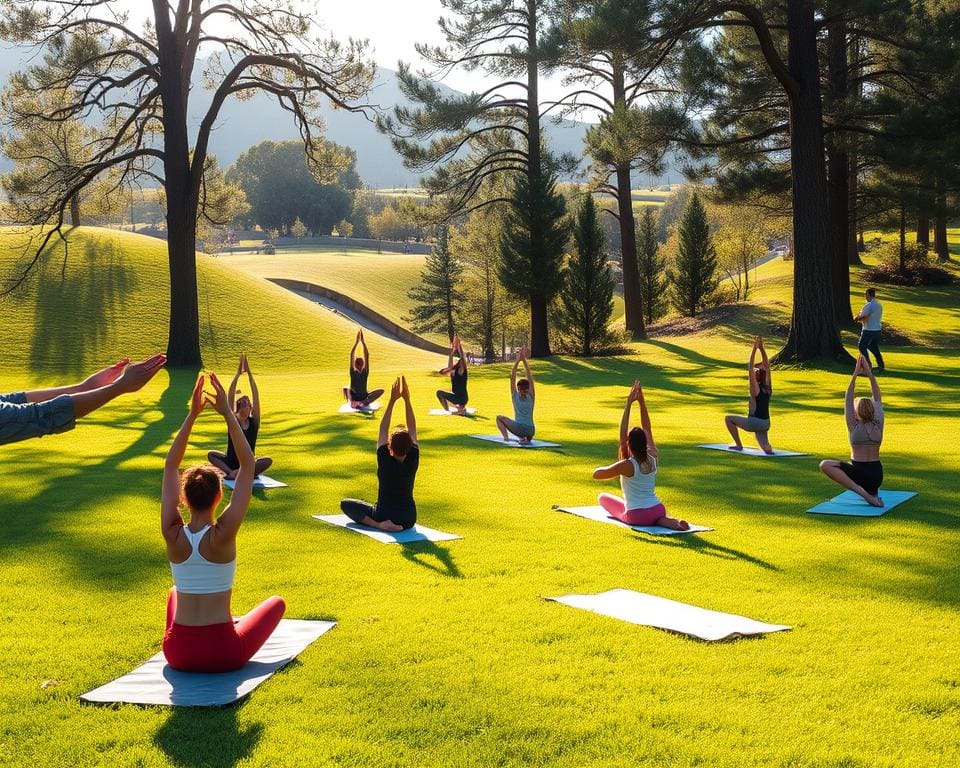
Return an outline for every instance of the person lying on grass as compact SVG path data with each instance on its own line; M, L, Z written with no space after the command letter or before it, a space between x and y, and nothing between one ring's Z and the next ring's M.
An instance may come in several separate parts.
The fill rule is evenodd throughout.
M162 651L170 667L189 672L225 672L238 669L247 663L275 630L285 610L285 602L274 595L234 622L231 602L237 559L236 537L249 507L255 470L255 459L226 393L215 375L211 374L209 380L215 390L212 395L204 392L205 377L201 374L194 388L188 413L168 452L164 467L161 501L161 530L175 586L169 591ZM223 417L237 454L236 484L229 503L218 518L216 511L223 497L220 474L213 466L193 466L179 473L194 423L206 406L210 406ZM189 521L185 525L181 516L181 502L189 512Z
M514 412L514 420L502 415L497 415L496 422L504 442L510 442L510 434L517 436L519 444L530 444L535 434L535 427L533 419L533 413L535 402L534 381L527 357L527 349L523 347L518 354L511 372L510 385L511 395ZM526 373L524 378L517 379L518 367L522 361Z
M381 419L377 447L377 455L379 491L376 504L354 499L341 500L341 511L356 523L390 532L396 532L412 528L416 522L416 506L413 493L420 457L415 417L405 377L397 378L391 390L389 402ZM398 399L404 399L406 426L398 426L391 432L390 427L394 406Z
M748 416L730 415L725 416L725 423L735 443L729 446L732 450L744 450L737 428L755 433L759 447L767 454L773 454L774 450L769 442L768 435L770 424L769 404L772 393L772 386L769 361L764 347L762 338L758 336L754 342L748 366L749 394ZM761 355L761 363L756 365L755 360L758 350Z
M439 372L444 375L449 374L451 378L451 391L437 390L436 395L441 406L445 410L450 410L450 403L455 406L455 413L462 415L466 412L466 406L469 400L467 388L467 357L462 348L462 342L459 336L455 334L448 357L448 365ZM454 355L458 355L458 361L454 363Z
M259 393L254 377L249 367L247 356L243 353L240 357L237 371L230 385L228 399L240 425L242 433L251 450L255 450L261 419L261 411ZM232 436L228 434L227 452L213 451L208 452L208 461L225 475L226 479L232 480L236 478L240 466L236 448ZM237 396L237 387L240 376L247 373L252 399L246 395ZM255 476L259 476L274 463L270 457L260 457L255 464Z
M866 356L860 355L844 398L844 410L851 452L851 463L834 460L823 460L819 465L822 472L833 481L859 495L871 506L883 507L884 503L878 492L883 480L883 468L880 458L880 449L883 438L884 418L880 389ZM865 375L870 382L872 397L854 398L858 375Z
M653 438L650 420L641 384L638 380L633 385L627 398L620 425L619 442L619 461L611 465L597 468L592 475L595 480L619 478L624 499L607 493L601 493L598 498L599 505L611 516L629 525L642 526L659 526L681 531L690 529L686 521L669 517L665 507L654 491L659 455ZM641 416L641 427L629 428L631 410L633 402L639 403Z
M0 445L67 431L76 427L76 419L86 416L120 395L137 391L147 384L166 363L166 355L159 354L135 363L126 358L91 375L81 383L45 389L26 391L0 395Z
M350 385L342 390L345 398L352 408L357 409L366 408L383 394L383 389L368 391L369 359L369 351L365 342L362 328L357 333L355 343L350 354ZM356 355L358 345L362 347L362 357Z

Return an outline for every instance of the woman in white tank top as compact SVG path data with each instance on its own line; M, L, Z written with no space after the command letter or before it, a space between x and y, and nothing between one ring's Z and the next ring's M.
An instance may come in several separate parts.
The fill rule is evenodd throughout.
M231 597L236 565L236 535L249 507L255 468L254 454L243 433L223 388L215 375L211 374L210 381L215 391L214 396L204 392L204 376L199 377L194 389L189 412L170 449L165 463L161 503L161 528L175 584L168 597L166 629L163 639L163 652L170 666L184 671L207 672L224 672L238 669L248 662L277 626L285 610L283 599L273 596L234 623L231 607ZM224 418L239 461L235 487L229 504L218 518L215 513L222 498L220 473L212 466L198 466L179 472L195 421L206 405L210 405ZM180 511L181 500L190 511L190 520L185 526Z
M653 439L651 424L641 385L638 381L633 384L626 402L620 425L619 454L620 460L614 464L596 469L593 474L594 479L602 480L619 478L624 499L604 492L599 495L598 502L609 515L629 525L666 527L676 530L689 530L689 525L686 521L669 517L664 506L655 493L655 480L658 468L659 454ZM641 427L629 428L631 407L634 401L639 402L641 414Z

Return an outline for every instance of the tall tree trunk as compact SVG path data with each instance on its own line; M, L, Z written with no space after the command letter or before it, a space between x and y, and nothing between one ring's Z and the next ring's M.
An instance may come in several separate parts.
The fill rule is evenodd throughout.
M622 268L625 317L625 325L633 340L646 339L642 293L640 288L637 255L636 228L632 201L631 162L616 165L616 177L618 216L621 245L621 264ZM624 67L621 61L615 60L612 66L614 105L626 107L626 93Z
M942 178L938 177L936 181L937 190L936 203L936 214L934 220L934 246L938 261L945 262L949 260L950 256L947 237L946 200L945 182Z
M70 200L70 214L71 224L73 227L77 227L81 226L81 218L80 203L78 195L73 195Z
M925 211L921 211L918 216L918 221L916 239L917 244L925 246L929 249L930 243L930 219L929 214Z
M831 274L833 245L829 233L829 207L825 163L819 66L813 0L787 0L788 66L797 87L790 95L790 122L793 207L794 264L793 313L787 342L776 358L781 362L825 359L852 361L842 344L835 318Z
M901 200L900 207L899 230L899 270L900 274L906 274L906 211L905 204Z
M851 324L853 316L850 305L850 283L848 251L848 243L851 226L849 205L850 199L849 181L850 161L841 136L834 132L826 142L831 238L831 256L834 310L837 324L842 327ZM844 21L838 21L829 25L827 51L828 88L835 102L839 102L848 96L847 32Z
M846 250L848 266L862 265L858 240L859 204L858 196L859 178L859 163L857 153L854 151L849 153L848 189L849 195L848 211L849 221Z

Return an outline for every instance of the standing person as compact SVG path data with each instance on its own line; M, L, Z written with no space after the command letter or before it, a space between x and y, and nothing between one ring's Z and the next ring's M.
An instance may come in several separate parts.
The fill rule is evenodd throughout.
M261 413L259 393L254 377L250 370L247 357L244 352L240 357L237 371L230 385L228 398L231 407L234 411L245 439L251 450L255 450L261 421ZM208 461L223 473L227 480L235 480L240 467L237 451L233 435L228 432L228 441L227 452L213 451L208 452ZM238 380L243 373L247 374L253 401L245 394L236 399ZM272 465L272 458L262 457L255 461L255 476L259 476Z
M450 410L449 405L453 404L456 408L455 412L461 415L466 412L466 406L469 399L467 390L468 368L467 358L462 348L462 342L459 336L455 334L448 357L448 365L439 372L443 374L449 374L451 378L451 391L438 390L436 394L443 410ZM454 363L454 354L458 355L458 361Z
M417 520L416 505L413 494L416 475L419 465L420 451L417 439L416 421L405 377L397 378L391 390L390 399L381 420L377 446L377 473L379 488L376 504L354 499L341 500L341 511L356 523L390 532L396 532L412 528ZM390 423L396 401L402 398L404 402L406 425L397 427L391 433Z
M619 461L611 465L597 468L592 477L597 480L619 478L624 499L604 492L599 495L598 503L611 516L629 525L644 526L659 526L681 531L690 529L686 521L668 516L665 507L655 493L655 484L658 468L659 454L653 438L651 424L641 384L637 381L633 385L627 398L620 425L619 440ZM631 410L633 402L639 403L641 415L641 427L629 428Z
M369 359L369 352L364 337L362 328L357 333L355 343L350 354L350 386L342 389L345 398L352 408L358 409L366 408L383 394L383 389L368 391ZM362 357L356 355L358 344L362 349Z
M171 667L188 672L225 672L238 669L248 662L275 630L285 610L285 603L280 597L272 596L235 622L230 604L237 563L236 536L247 512L252 493L255 462L253 451L245 439L236 415L217 377L211 373L210 382L216 391L214 396L204 393L205 376L199 377L192 396L189 412L168 453L164 467L161 503L161 530L175 585L168 595L166 626L162 647L164 655ZM218 518L216 511L222 498L221 477L212 466L195 466L179 472L195 421L206 405L210 405L223 417L232 441L237 447L238 470L235 475L236 483L230 502ZM185 526L180 511L181 501L189 511L189 521Z
M18 392L0 395L0 445L68 431L76 427L76 419L84 417L120 395L139 390L156 375L166 362L166 355L158 354L134 364L125 358L110 366L94 373L80 383L45 389Z
M518 442L525 445L530 443L535 434L535 427L533 417L535 401L534 381L527 357L527 350L524 346L517 355L511 374L510 385L512 402L514 410L514 420L500 414L496 417L496 422L504 441L510 441L509 435L513 434L518 438ZM518 367L522 361L525 371L525 377L517 380Z
M743 450L738 428L755 434L759 446L768 455L775 453L768 439L770 424L769 404L772 393L772 382L768 357L763 345L762 337L757 336L754 342L748 365L749 389L748 416L725 415L725 423L735 443L728 447L733 450ZM758 351L762 357L759 366L754 362Z
M884 418L880 389L866 356L862 355L858 361L846 392L844 402L844 412L851 452L851 463L825 459L820 464L821 471L836 483L858 494L871 506L883 507L884 503L878 493L883 480L883 468L880 458L880 448L883 440ZM872 396L853 399L858 375L865 375L870 383Z
M869 361L869 352L873 352L876 362L876 372L884 372L884 363L880 350L880 341L882 326L883 307L876 299L876 292L874 287L866 288L865 295L866 303L854 320L861 323L862 328L858 346L860 354Z

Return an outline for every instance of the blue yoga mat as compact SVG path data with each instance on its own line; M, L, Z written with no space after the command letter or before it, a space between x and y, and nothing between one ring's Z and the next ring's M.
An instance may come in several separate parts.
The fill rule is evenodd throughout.
M916 496L917 492L905 491L895 491L880 489L879 496L885 502L885 507L873 507L853 491L848 490L829 500L807 510L808 513L846 516L875 517L881 516L891 509Z

